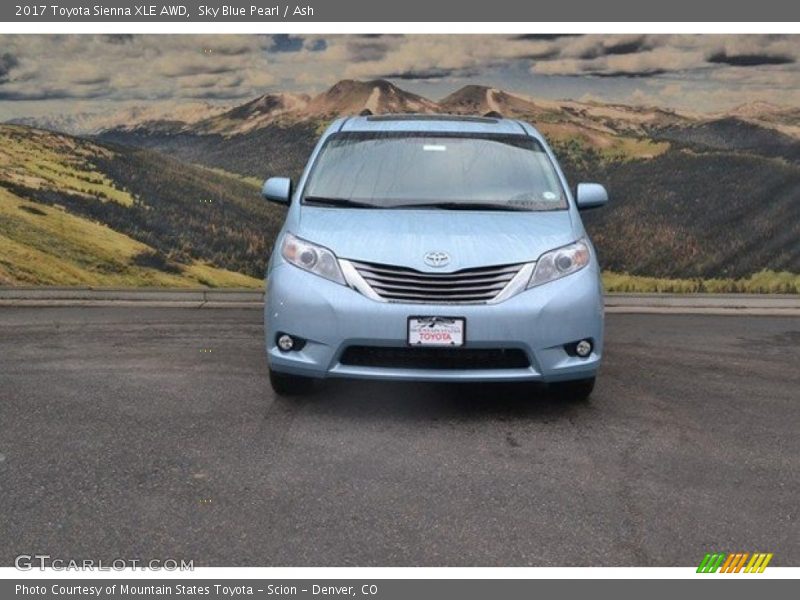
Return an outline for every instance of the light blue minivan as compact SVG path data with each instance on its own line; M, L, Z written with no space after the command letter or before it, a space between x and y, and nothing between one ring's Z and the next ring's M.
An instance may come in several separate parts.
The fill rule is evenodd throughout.
M599 184L579 183L574 197L547 142L531 125L513 119L439 115L371 115L338 119L324 132L297 184L280 177L269 178L262 189L265 199L290 206L268 267L265 312L265 339L272 387L280 396L306 392L314 379L334 377L465 382L543 382L568 397L578 399L590 396L603 352L603 293L596 253L584 229L579 212L607 203L607 191Z

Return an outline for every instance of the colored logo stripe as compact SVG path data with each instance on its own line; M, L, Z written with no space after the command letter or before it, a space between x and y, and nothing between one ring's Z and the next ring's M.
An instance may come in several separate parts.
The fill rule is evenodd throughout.
M714 553L712 554L706 554L697 570L698 573L711 573L716 572L726 558L726 553Z
M749 555L749 553L736 553L734 554L729 554L727 559L721 569L720 573L737 573L740 571Z
M732 565L736 564L736 563L740 555L734 554L728 554L727 558L721 568L721 573L731 572L732 568Z
M743 573L763 573L773 556L773 553L734 553L730 554L722 553L706 553L696 572L701 573L714 573L718 571L721 573L739 573L744 569Z
M754 554L744 571L746 573L763 573L766 567L772 558L773 554L769 553L758 553Z
M745 563L745 562L749 556L749 553L742 553L737 565L734 570L735 573L739 573L740 571L743 567Z

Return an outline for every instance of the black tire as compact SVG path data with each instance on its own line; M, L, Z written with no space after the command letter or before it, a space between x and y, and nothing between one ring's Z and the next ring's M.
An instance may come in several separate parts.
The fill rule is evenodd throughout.
M273 390L278 396L299 396L309 393L313 387L313 381L311 378L281 373L270 370L269 373L270 383Z
M586 401L590 396L594 387L596 379L595 377L585 379L561 382L550 384L550 388L559 399L570 401L581 402Z

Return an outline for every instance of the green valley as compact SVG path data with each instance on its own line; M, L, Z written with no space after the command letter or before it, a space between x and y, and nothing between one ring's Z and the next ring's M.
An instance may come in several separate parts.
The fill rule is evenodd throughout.
M183 164L152 152L118 147L61 134L6 124L0 127L0 285L89 285L93 286L260 287L271 240L282 218L277 208L264 205L254 184L232 175Z
M2 195L0 283L250 286L259 285L286 210L262 201L258 190L265 177L287 174L297 181L322 129L336 117L363 112L483 114L491 111L532 122L548 138L572 185L580 181L599 181L609 189L612 201L604 210L585 212L584 221L607 271L606 285L612 291L714 291L797 292L800 255L800 144L793 111L758 105L710 116L688 115L654 107L533 99L485 86L469 85L436 102L405 91L386 80L362 81L344 80L316 96L287 93L267 94L226 110L215 110L189 123L178 118L132 122L97 131L93 137L79 137L17 125L0 125L0 188Z

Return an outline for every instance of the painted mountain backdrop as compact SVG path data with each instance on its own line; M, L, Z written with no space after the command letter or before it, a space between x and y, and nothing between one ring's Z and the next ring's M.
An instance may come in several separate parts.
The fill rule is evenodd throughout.
M262 274L283 214L282 209L264 204L258 193L260 181L271 175L298 176L321 130L335 117L362 112L483 114L491 111L532 122L551 142L573 186L580 181L599 181L609 188L613 202L605 209L585 214L605 269L618 273L673 279L747 278L766 269L785 273L770 290L797 291L800 253L800 110L758 101L720 114L692 114L657 108L590 102L544 100L471 84L435 101L406 91L385 80L361 81L343 80L317 96L289 93L268 94L229 108L196 104L169 111L135 110L109 116L85 114L18 120L0 128L0 284L255 285Z

